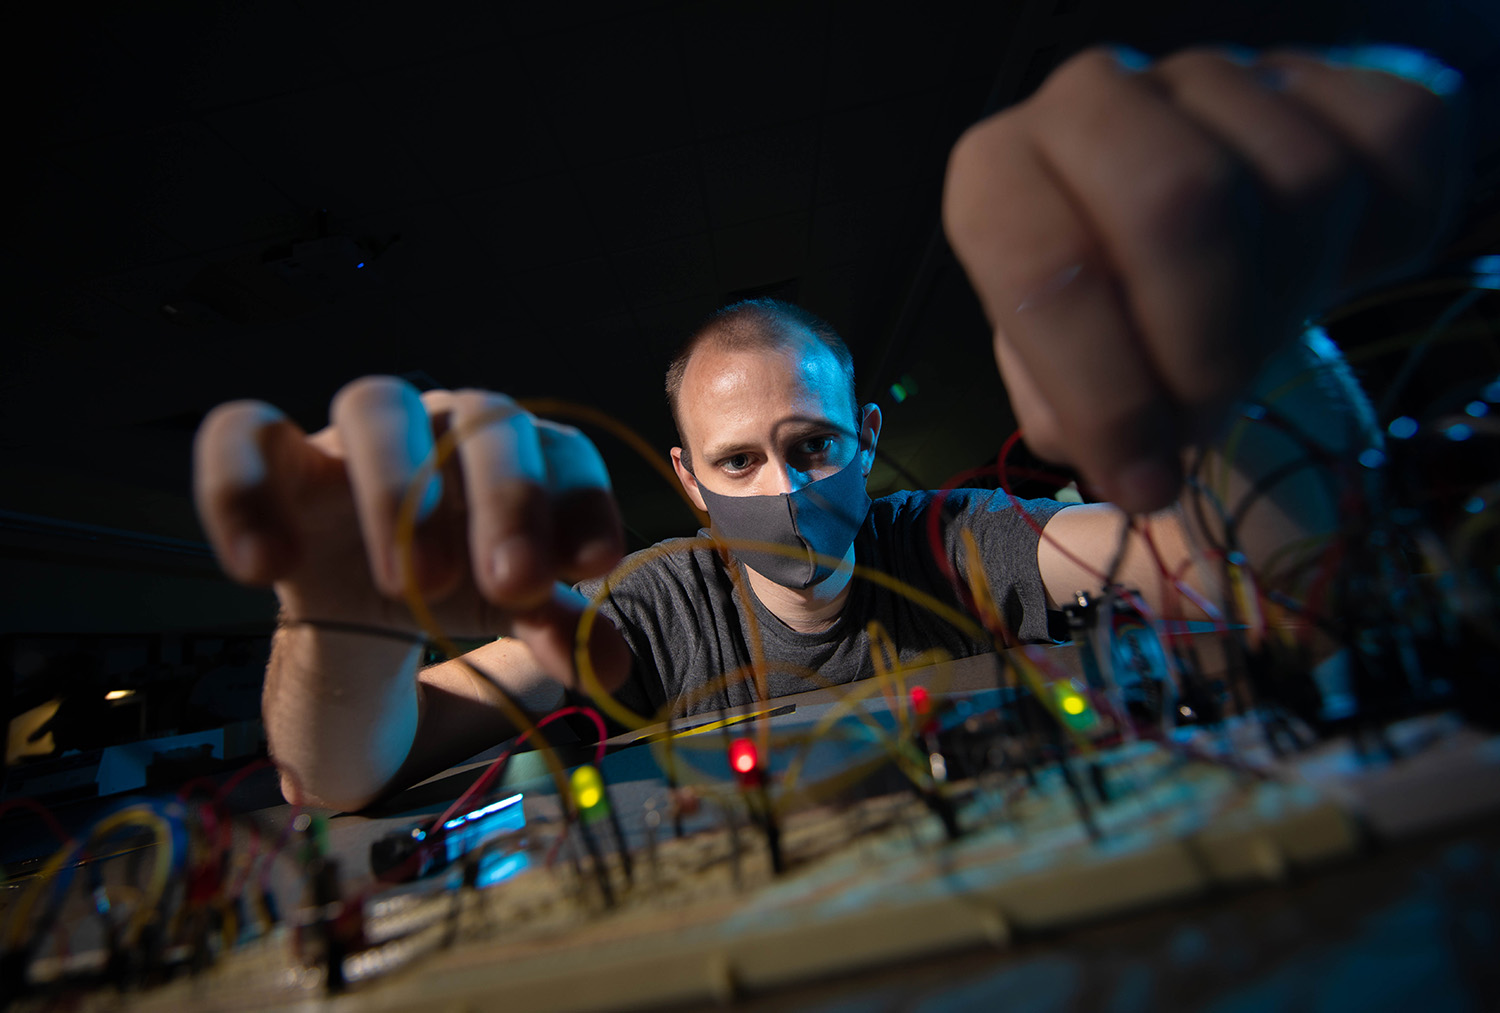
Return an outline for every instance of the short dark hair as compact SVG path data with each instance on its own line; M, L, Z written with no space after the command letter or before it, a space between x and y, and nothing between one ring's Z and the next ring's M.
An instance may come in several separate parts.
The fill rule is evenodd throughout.
M783 349L792 345L801 330L810 334L831 352L848 381L851 416L859 425L860 407L856 388L852 353L834 327L821 317L797 305L772 298L758 298L739 301L715 311L684 341L673 358L666 373L665 391L682 448L682 464L691 472L692 464L680 412L680 392L689 361L698 349L708 343L725 350Z

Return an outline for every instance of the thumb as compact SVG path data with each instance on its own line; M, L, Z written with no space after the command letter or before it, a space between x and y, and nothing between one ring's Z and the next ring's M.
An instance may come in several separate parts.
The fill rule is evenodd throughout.
M631 651L613 622L597 612L590 612L591 624L587 634L587 650L583 659L577 657L578 632L588 603L583 595L564 584L556 584L551 599L540 606L514 617L511 626L513 634L525 642L546 672L570 688L580 688L586 692L615 692L629 677L633 661Z

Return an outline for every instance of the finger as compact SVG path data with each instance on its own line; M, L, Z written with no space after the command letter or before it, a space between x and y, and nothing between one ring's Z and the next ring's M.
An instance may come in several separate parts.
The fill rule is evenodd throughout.
M623 527L612 492L607 469L597 447L578 429L539 418L535 424L546 462L554 516L554 554L560 577L571 582L606 574L619 560L624 551Z
M403 502L419 477L423 481L416 513L419 522L439 506L443 489L441 476L420 471L434 449L431 423L417 391L407 382L391 377L366 377L344 386L333 399L331 415L344 447L355 506L374 584L385 594L395 598L404 592L404 568L396 540L397 525ZM429 543L413 542L411 555L425 590L438 571L453 567L435 565Z
M1059 421L1047 402L1040 397L1035 381L1021 358L1014 352L1003 330L996 329L994 333L994 349L997 363L1005 383L1009 402L1028 446L1039 456L1049 460L1065 461L1067 456L1065 442Z
M553 524L549 508L547 467L533 417L508 397L476 389L454 392L453 423L458 437L467 505L471 564L479 587L489 600L516 608L532 606L550 597L556 569L551 553Z
M1193 409L1231 399L1255 372L1265 335L1249 295L1260 234L1262 197L1249 162L1184 114L1152 79L1128 68L1110 52L1095 51L1069 62L1039 95L1034 112L1036 143L1049 168L1067 187L1094 228L1121 285L1138 336L1153 371L1176 401Z
M1035 143L1030 122L1013 116L987 122L964 136L953 153L945 195L945 221L952 243L992 321L1029 379L1036 401L1048 404L1056 421L1056 444L1040 451L1075 464L1102 493L1128 509L1147 510L1168 503L1181 482L1175 455L1175 407L1142 350L1119 289L1110 272L1108 255ZM1006 379L1014 396L1019 387L1013 370Z
M237 401L218 406L205 417L194 438L194 497L200 520L223 569L235 580L252 585L268 585L294 566L299 551L297 526L289 511L288 498L277 483L287 479L288 459L297 453L303 432L274 406L259 401Z
M1346 282L1351 285L1365 284L1392 272L1410 269L1428 256L1448 223L1463 192L1461 182L1467 164L1462 155L1462 119L1453 100L1459 81L1458 73L1414 50L1383 46L1344 50L1324 57L1280 50L1261 57L1260 64L1274 73L1282 92L1299 102L1362 158L1384 199L1371 201L1353 245L1354 255Z
M566 686L577 688L580 684L575 656L578 626L587 599L566 585L556 585L550 597L540 605L516 617L512 624L512 632L526 642L544 669ZM587 658L604 691L612 692L625 682L631 670L632 656L624 639L608 619L596 613L589 633Z
M1279 86L1279 79L1238 54L1193 49L1162 60L1147 75L1161 87L1174 108L1249 166L1255 185L1246 184L1242 199L1255 202L1253 243L1247 243L1240 257L1252 271L1254 291L1226 308L1240 330L1226 330L1226 321L1182 319L1180 337L1163 334L1160 370L1167 387L1182 399L1189 415L1196 417L1197 438L1216 434L1218 418L1279 345L1297 332L1301 321L1331 300L1344 273L1357 222L1368 206L1372 184L1363 159L1317 115ZM1184 295L1166 287L1142 285L1142 303L1154 297L1167 305L1142 307L1142 326L1150 329L1179 315ZM1190 328L1203 332L1195 340Z

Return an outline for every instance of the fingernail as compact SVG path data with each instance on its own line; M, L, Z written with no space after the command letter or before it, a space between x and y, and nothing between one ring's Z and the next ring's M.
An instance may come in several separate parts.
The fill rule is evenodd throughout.
M492 553L492 576L496 585L504 589L525 585L532 580L534 573L534 549L529 539L519 535L512 535L498 543Z
M1132 72L1139 72L1148 69L1151 64L1150 58L1141 51L1131 47L1122 45L1117 45L1110 48L1122 69Z
M618 543L614 538L604 536L589 540L580 545L574 554L573 564L576 569L590 573L603 572L619 558L620 550Z
M1145 458L1133 462L1120 469L1110 484L1113 491L1110 498L1123 509L1139 513L1154 511L1169 505L1175 498L1180 485L1180 476L1177 468L1160 458Z
M1035 290L1026 294L1017 305L1016 314L1035 309L1049 301L1064 291L1078 279L1083 269L1083 265L1078 263L1070 265L1059 271Z
M252 578L259 564L259 540L252 534L245 532L233 537L229 546L227 566L235 576L241 579Z
M1329 62L1378 71L1395 76L1424 87L1441 98L1456 94L1462 83L1462 74L1428 53L1405 46L1373 44L1334 49L1328 53ZM1370 86L1380 87L1379 78L1369 78Z

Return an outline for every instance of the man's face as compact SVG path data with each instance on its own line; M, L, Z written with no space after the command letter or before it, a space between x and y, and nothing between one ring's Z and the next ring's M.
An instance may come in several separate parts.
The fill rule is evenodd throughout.
M848 380L831 351L810 337L782 348L729 351L707 345L694 354L687 367L679 397L682 436L691 451L692 474L683 469L678 449L672 455L679 475L692 498L704 507L695 485L700 482L712 492L733 496L786 494L840 471L861 452L860 420L853 418ZM865 440L871 457L879 414Z

